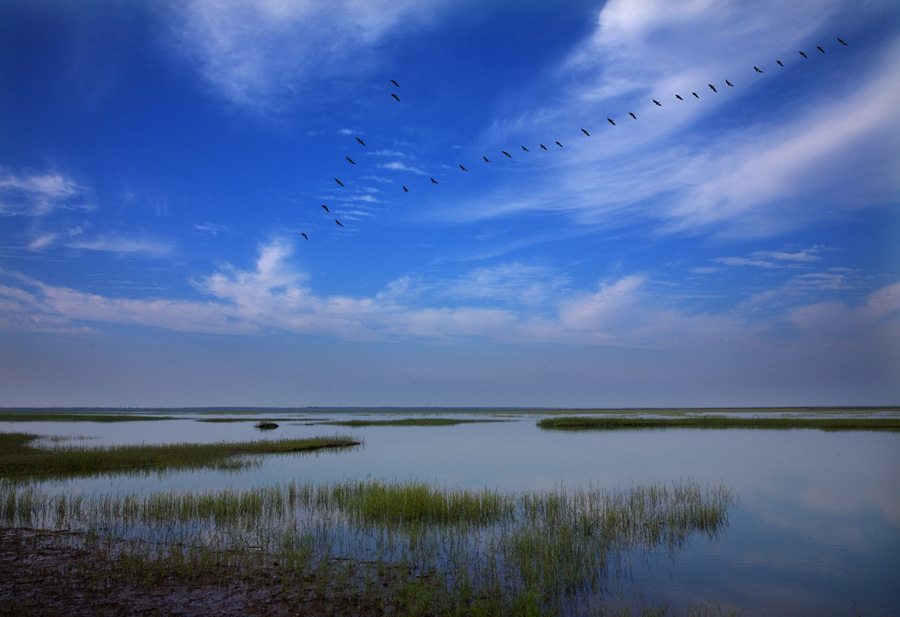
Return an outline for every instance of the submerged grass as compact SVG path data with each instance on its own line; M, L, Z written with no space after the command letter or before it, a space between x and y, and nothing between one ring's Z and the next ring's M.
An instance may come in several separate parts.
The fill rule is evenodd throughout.
M677 551L695 532L714 537L727 525L727 511L737 498L725 487L702 487L692 481L642 485L618 491L582 487L518 494L445 488L414 482L347 481L326 485L295 483L244 490L156 493L87 498L79 495L43 494L37 485L0 484L0 526L60 531L53 541L83 550L81 560L70 572L94 572L91 584L100 590L127 584L150 586L173 579L185 584L262 584L281 590L282 598L299 611L313 598L325 601L337 615L364 604L373 614L486 616L513 615L604 614L604 601L623 566L634 551Z
M318 423L326 425L350 427L387 426L397 427L414 426L449 426L470 423L478 423L501 422L507 421L500 419L468 419L446 418L400 418L402 419L379 420L362 420L358 419L352 420L328 421Z
M570 416L545 418L537 422L537 427L544 429L570 430L655 428L707 428L711 429L730 428L774 429L816 429L830 431L900 431L900 418L819 418L797 417L735 417L706 415L704 416L685 416L668 418L628 417L598 417Z
M92 447L72 445L47 449L34 447L33 442L41 436L25 433L0 433L0 476L76 476L125 471L213 468L239 468L247 464L246 459L235 458L240 456L314 451L331 448L341 448L359 445L359 440L345 436L201 444L127 445L108 447Z
M175 416L159 414L108 412L99 411L95 412L28 410L0 410L0 421L13 422L91 422L105 423L137 421L154 421L179 419Z

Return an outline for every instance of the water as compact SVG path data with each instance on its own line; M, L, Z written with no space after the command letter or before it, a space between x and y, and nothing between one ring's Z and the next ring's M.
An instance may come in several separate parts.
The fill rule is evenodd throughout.
M721 604L722 609L743 608L745 616L782 615L845 615L884 616L900 614L900 593L895 588L900 561L900 433L828 432L815 430L681 429L563 432L537 429L537 415L512 416L505 422L436 427L339 427L308 424L320 414L283 416L278 429L263 433L252 427L255 422L206 423L187 416L177 420L117 423L0 423L0 431L24 431L47 435L88 437L86 444L202 442L347 434L363 439L364 446L350 451L264 457L259 465L236 474L208 471L91 478L46 483L46 490L70 490L90 495L125 492L145 493L173 488L206 490L298 481L325 482L371 477L389 480L418 479L466 489L488 487L512 492L545 490L560 484L628 489L635 484L690 479L703 484L723 484L739 494L740 503L730 510L728 527L717 540L693 536L688 546L674 555L650 555L631 564L634 584L649 602L664 602L675 608L710 600ZM373 419L397 416L373 415Z

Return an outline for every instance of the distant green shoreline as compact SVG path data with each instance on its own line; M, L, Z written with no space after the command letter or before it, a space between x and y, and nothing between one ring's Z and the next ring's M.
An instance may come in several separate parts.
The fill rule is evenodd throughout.
M542 419L537 424L538 428L554 430L604 430L658 428L737 428L760 429L793 429L797 428L839 431L864 430L871 431L900 431L900 418L815 418L793 417L764 417L685 416L668 418L629 417L597 417L569 416Z

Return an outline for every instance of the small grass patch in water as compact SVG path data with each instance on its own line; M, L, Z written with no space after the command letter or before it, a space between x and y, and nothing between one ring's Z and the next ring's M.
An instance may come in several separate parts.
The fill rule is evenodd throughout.
M814 429L830 431L900 431L900 418L832 418L784 417L736 417L704 415L705 416L686 416L667 418L653 418L637 416L629 417L598 417L570 416L545 418L537 422L538 428L560 430L599 430L661 428L699 428L711 429L734 428L763 429Z
M141 421L158 421L179 419L175 416L158 414L118 412L104 412L100 411L94 412L41 410L0 410L0 421L9 422L94 422L103 423Z
M238 468L250 464L236 456L305 452L360 445L358 440L348 436L318 437L300 439L266 440L247 442L223 442L208 444L129 445L104 447L92 447L73 445L50 449L36 448L31 444L41 436L25 433L0 433L0 476L78 476L125 471L154 471L178 469L219 468Z

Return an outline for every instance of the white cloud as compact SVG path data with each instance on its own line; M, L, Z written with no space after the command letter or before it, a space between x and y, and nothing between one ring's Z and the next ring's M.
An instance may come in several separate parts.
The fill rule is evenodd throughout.
M461 341L473 338L513 343L545 343L631 347L666 350L709 349L723 341L750 350L775 345L769 334L780 321L794 325L794 332L813 342L827 339L858 348L900 338L900 282L870 293L863 304L853 308L839 302L797 304L764 317L741 317L742 310L695 314L680 308L681 300L649 290L646 275L631 275L603 283L594 291L571 290L566 279L548 269L514 263L471 271L448 283L403 276L370 297L319 296L308 285L308 276L291 265L292 245L281 239L262 245L253 268L246 271L226 264L212 274L194 279L193 286L208 300L115 298L43 283L20 274L0 271L14 283L0 286L0 328L16 331L79 331L89 324L115 323L163 328L176 331L239 334L272 331L330 335L353 340L378 340L404 338ZM516 309L442 306L441 300L454 291L479 299L521 299ZM829 279L807 276L812 285L831 285Z
M416 0L334 0L327 2L312 0L193 0L185 4L176 27L179 49L198 65L199 72L220 96L235 104L268 110L287 100L296 100L314 81L363 70L378 62L377 43L401 28L427 26L443 2L420 2Z
M41 174L37 173L16 175L0 168L0 215L13 216L43 216L62 209L75 210L89 210L91 206L87 199L87 189L79 185L71 178L55 172Z
M377 168L395 171L400 171L407 172L419 175L427 175L425 171L417 168L408 166L401 161L391 161L391 162L375 164Z

